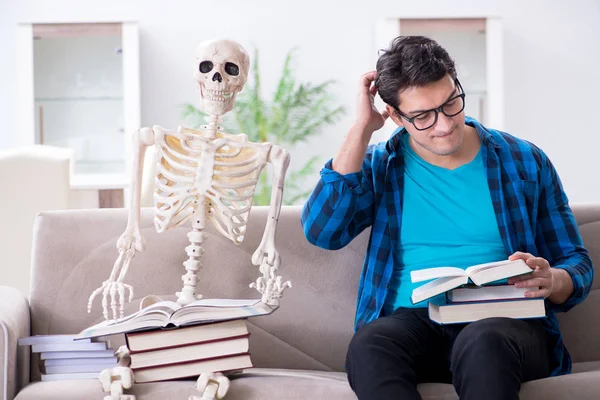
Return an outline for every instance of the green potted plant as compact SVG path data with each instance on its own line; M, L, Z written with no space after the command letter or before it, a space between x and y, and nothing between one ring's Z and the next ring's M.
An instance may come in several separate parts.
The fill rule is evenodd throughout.
M288 205L302 203L312 191L301 187L303 178L312 173L318 160L318 156L313 156L301 167L294 167L293 147L323 132L324 128L336 122L346 112L342 106L336 105L330 91L335 81L330 80L317 84L299 83L294 76L292 65L294 58L294 48L286 56L281 75L272 99L266 101L261 91L261 78L259 66L258 50L255 51L251 73L251 77L240 94L239 93L233 110L225 116L223 125L229 133L246 133L252 142L268 142L279 145L289 151L292 157L292 161L286 176L283 203ZM254 197L254 205L269 205L271 190L271 174L262 172ZM205 123L203 116L207 115L190 103L183 106L183 117L192 123L196 128Z

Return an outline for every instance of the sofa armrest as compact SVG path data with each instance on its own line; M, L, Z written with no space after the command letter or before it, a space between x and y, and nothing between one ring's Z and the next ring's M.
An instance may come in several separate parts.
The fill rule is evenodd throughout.
M18 290L14 288L5 286L0 286L0 395L2 400L13 400L22 386L29 382L30 356L29 348L24 346L19 347L17 344L18 338L30 335L30 314L28 301L24 295Z

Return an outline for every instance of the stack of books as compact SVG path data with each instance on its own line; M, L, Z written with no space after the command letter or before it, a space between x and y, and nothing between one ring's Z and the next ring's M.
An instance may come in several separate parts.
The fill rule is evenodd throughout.
M206 372L233 372L253 367L249 352L249 334L245 319L234 320L163 330L156 330L126 334L126 340L131 356L131 363L130 367L134 373L135 382L139 383L160 381L190 377L194 377Z
M105 321L85 329L79 334L77 338L89 338L112 335L121 333L125 335L131 358L130 368L134 371L134 378L137 383L159 381L197 376L203 373L218 372L234 372L253 367L249 352L249 335L246 323L247 318L272 314L278 307L268 305L256 299L202 299L184 306L172 301L160 301L146 307L135 313L115 321Z
M413 303L417 303L445 293L445 302L430 301L428 305L429 316L432 321L442 324L463 323L471 322L486 318L497 317L516 318L521 319L546 317L545 303L543 298L531 298L525 297L525 292L539 289L538 287L518 288L513 285L501 284L490 286L483 286L488 284L501 282L508 278L533 272L531 268L522 260L514 261L500 261L472 266L464 270L459 268L451 267L433 268L410 272L412 282L431 281L413 290L412 297Z
M31 346L32 353L39 354L39 367L42 381L73 379L97 379L102 370L116 366L118 360L114 354L114 350L110 348L110 344L107 340L93 339L74 340L77 335L38 335L18 339L18 344L22 346Z

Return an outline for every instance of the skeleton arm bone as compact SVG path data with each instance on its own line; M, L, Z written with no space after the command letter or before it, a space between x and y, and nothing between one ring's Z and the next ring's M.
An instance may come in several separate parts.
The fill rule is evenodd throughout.
M282 277L275 275L280 264L280 257L275 248L275 236L282 203L284 182L286 172L290 162L290 157L288 152L284 149L278 146L273 146L269 153L268 160L273 166L274 175L268 216L263 236L259 246L252 256L252 264L259 265L262 276L249 286L256 288L262 295L262 301L270 305L278 305L284 289L291 286L291 282L282 283Z
M129 288L129 302L133 297L133 287L123 283L131 261L137 251L142 252L145 248L145 242L140 232L140 216L141 188L144 158L147 147L155 143L155 134L151 128L142 128L133 134L133 164L131 182L131 199L126 230L117 241L117 247L119 254L108 279L97 289L91 294L88 303L88 312L90 312L95 297L101 293L103 297L102 304L104 317L108 320L108 295L111 299L110 303L113 319L117 319L117 293L119 297L119 316L124 317L125 290Z

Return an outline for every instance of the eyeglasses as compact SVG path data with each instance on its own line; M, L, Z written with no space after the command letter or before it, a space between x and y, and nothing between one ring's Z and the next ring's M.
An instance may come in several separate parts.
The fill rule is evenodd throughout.
M437 122L439 113L441 112L448 117L452 117L457 115L464 110L465 104L465 93L460 83L457 78L455 81L457 86L462 93L451 98L439 107L434 109L424 111L410 118L405 115L397 108L396 109L397 113L403 118L414 125L417 130L426 130L434 126Z

